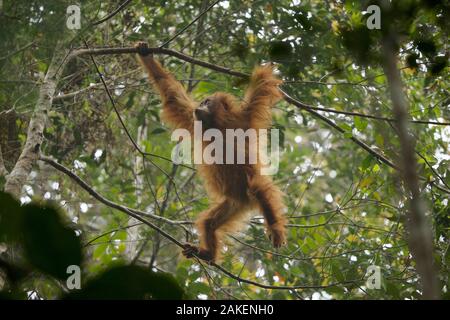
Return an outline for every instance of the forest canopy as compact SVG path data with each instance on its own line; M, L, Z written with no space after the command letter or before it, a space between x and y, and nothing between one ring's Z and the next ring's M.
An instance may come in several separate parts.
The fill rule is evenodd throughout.
M11 299L253 299L449 299L450 237L450 133L449 58L450 2L446 0L351 1L285 0L228 1L200 0L80 1L0 0L0 248L0 297ZM227 234L221 260L209 264L199 259L186 259L181 253L184 243L196 243L199 237L193 221L212 203L193 164L174 163L172 153L179 143L171 140L171 128L161 118L162 101L136 58L136 42L147 41L149 50L197 102L221 90L243 99L253 68L263 64L273 64L276 76L282 80L280 100L272 109L272 129L279 129L279 166L272 178L282 191L286 209L287 245L274 250L266 233L261 212L254 212L239 232ZM79 273L80 284L71 277Z

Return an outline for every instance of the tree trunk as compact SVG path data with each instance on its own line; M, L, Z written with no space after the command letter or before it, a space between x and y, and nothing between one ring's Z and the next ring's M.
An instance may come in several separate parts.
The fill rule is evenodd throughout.
M65 63L65 53L57 43L54 54L40 89L39 97L36 104L29 124L26 142L18 160L8 176L6 180L5 191L19 198L23 186L25 184L34 164L38 158L43 138L44 131L48 117L48 112L52 105L53 98L57 84L61 76Z
M144 167L143 158L141 154L136 154L134 161L135 183L136 202L136 206L139 207L142 203L142 196L144 188ZM139 239L139 226L129 228L127 233L128 235L127 240L129 241L127 244L126 255L129 260L133 262L137 259L139 254L138 245L140 244ZM137 134L136 142L139 147L143 147L143 142L147 137L147 124L145 119L144 123L138 127ZM139 221L131 217L128 222L128 225L133 225L139 222Z

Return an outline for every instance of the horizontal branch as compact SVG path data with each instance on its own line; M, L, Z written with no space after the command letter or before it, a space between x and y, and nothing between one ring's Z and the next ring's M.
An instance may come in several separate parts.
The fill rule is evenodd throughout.
M339 132L344 134L345 130L337 125L335 122L324 116L314 110L308 105L301 102L293 98L289 95L280 89L284 96L284 99L295 106L308 112L315 117L326 123L326 124ZM398 170L400 169L391 161L386 157L369 146L365 142L353 136L350 139L369 153L375 157L382 162L395 169Z
M354 285L364 282L364 278L344 281L331 283L327 285L303 285L283 286L267 285L259 283L258 282L242 278L233 274L219 265L215 264L211 264L216 268L223 272L227 276L241 283L244 283L256 286L264 289L287 290L310 289L323 289L338 286L349 285L353 284Z
M132 217L136 218L135 215L141 216L138 220L146 224L148 224L146 220L142 221L142 216L154 219L161 222L167 223L173 225L177 225L188 224L191 222L180 221L176 221L150 213L127 207L114 202L104 197L97 192L82 179L72 171L54 160L46 156L40 156L38 159L47 163L56 169L62 172L68 176L73 180L93 197L109 207L119 210L128 214L132 213Z
M151 54L163 54L179 58L179 59L213 70L226 74L243 78L248 78L250 75L200 60L194 58L174 50L156 47L147 48L147 52ZM97 55L120 54L138 53L136 48L132 47L123 47L121 48L102 48L80 49L73 52L74 56L81 55ZM352 116L356 116L385 121L394 123L395 119L364 114L355 112L343 111L327 108L316 107L308 105L302 103L304 108L308 109ZM450 125L450 122L443 122L423 120L411 120L412 123L422 124L445 125Z
M186 55L174 50L155 47L153 48L147 48L147 53L154 54L164 54L176 57L188 62L198 65L226 74L243 78L248 78L250 75L239 72L210 63L199 60ZM126 54L139 52L133 47L124 47L122 48L102 48L80 49L73 52L71 56L90 55ZM280 89L286 101L291 104L310 113L315 117L323 121L330 126L342 133L345 133L345 130L341 128L331 120L313 110L310 106L299 101L293 98ZM364 149L380 160L393 168L398 169L391 161L357 138L353 137L350 139L352 140Z
M147 49L146 53L151 54L162 54L172 56L180 59L184 61L198 65L213 70L226 74L243 78L247 78L250 76L248 74L240 72L224 67L220 66L197 59L174 50L164 48L156 47L151 47ZM73 57L85 55L104 55L127 54L138 53L137 49L133 47L129 47L109 48L104 48L78 49L72 52L71 56Z
M110 19L116 15L117 14L131 2L131 0L126 0L120 5L114 11L97 21L91 24L94 26L98 25Z
M313 110L327 112L337 114L341 114L349 116L353 116L357 117L366 118L382 121L391 122L391 123L396 121L395 119L391 118L384 117L365 114L356 112L339 110L327 108L317 107L309 105L308 108L312 109ZM444 122L429 120L409 120L410 123L419 124L426 124L435 125L450 126L450 122Z
M335 258L351 254L360 253L360 252L369 251L375 252L387 250L385 249L387 248L378 246L374 247L370 247L361 249L357 249L345 251L338 253L319 256L321 255L313 256L297 257L293 255L282 254L278 252L273 251L258 247L243 241L234 236L230 235L229 237L239 243L245 246L261 252L287 259L298 261L323 260ZM397 249L401 248L406 247L406 244L401 244L403 245L394 246L388 249Z

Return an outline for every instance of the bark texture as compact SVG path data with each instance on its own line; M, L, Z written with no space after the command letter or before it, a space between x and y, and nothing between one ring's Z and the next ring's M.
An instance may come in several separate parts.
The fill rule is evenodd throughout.
M34 164L38 158L43 139L44 130L48 119L48 112L51 108L57 84L63 71L65 63L68 60L64 52L58 44L55 48L54 54L47 71L40 89L39 97L36 104L28 127L27 138L23 149L18 160L8 176L5 185L5 191L19 198L23 186L25 184Z

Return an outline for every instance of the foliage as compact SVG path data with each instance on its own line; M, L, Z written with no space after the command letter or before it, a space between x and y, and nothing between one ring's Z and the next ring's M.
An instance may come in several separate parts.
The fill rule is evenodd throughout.
M82 266L82 248L80 240L74 229L67 227L57 210L49 206L43 206L36 204L27 204L22 206L8 194L0 192L0 201L2 205L0 211L0 226L2 241L14 248L15 254L21 258L13 262L0 258L0 270L4 272L7 280L6 285L0 293L0 298L20 298L27 291L37 284L38 280L43 277L56 284L60 280L59 286L63 286L64 280L69 278L68 266ZM136 266L113 266L82 285L81 290L76 290L60 296L66 299L141 299L145 298L160 299L182 299L183 291L173 277L168 274L153 272L145 268Z
M214 267L182 258L178 247L152 229L94 199L69 177L40 162L34 167L21 199L22 207L1 195L0 247L6 240L18 246L26 266L2 267L11 283L21 282L16 292L33 292L33 297L48 299L61 297L60 280L66 275L65 265L82 263L83 274L95 281L84 291L85 297L121 298L121 293L134 297L152 296L152 287L143 284L176 287L174 281L153 277L163 271L173 274L190 297L205 299L415 299L420 297L420 285L406 241L405 218L407 195L397 172L371 155L351 140L357 137L379 153L394 161L398 159L400 149L395 125L391 121L392 109L381 61L380 39L388 28L399 32L400 68L411 119L418 121L450 122L448 69L448 27L450 10L448 1L397 0L391 10L382 10L382 30L367 30L364 10L373 1L262 0L221 1L198 21L168 44L169 48L208 62L246 73L261 62L276 61L280 76L284 79L283 90L304 103L327 110L319 112L345 130L341 134L308 113L282 100L274 110L274 127L282 129L283 140L279 171L274 178L283 189L288 207L289 229L288 245L276 253L271 247L259 218L250 219L242 233L229 237L221 265L235 275L261 284L279 286L306 286L297 290L264 289L254 285L238 282ZM210 202L193 170L167 162L176 143L170 141L170 131L160 119L160 102L133 55L94 56L113 95L115 104L127 130L143 151L159 157L140 154L133 145L116 115L89 56L81 56L69 62L57 87L57 96L48 116L42 153L53 157L77 174L96 191L111 201L175 221L192 221ZM82 29L75 32L65 28L67 1L4 0L0 18L0 144L6 168L11 171L26 138L28 123L57 41L66 49L85 47L84 40L92 47L112 47L131 46L135 41L144 40L155 46L161 45L194 19L210 1L198 0L168 1L134 1L108 21L96 26L89 25L113 11L121 1L81 1ZM434 232L435 261L443 296L448 298L450 253L449 246L450 208L447 194L435 186L450 186L449 125L411 123L411 133L416 138L422 191ZM198 101L219 89L242 97L246 81L182 61L174 57L160 55L161 59ZM196 242L196 233L191 224L171 224L147 218L182 242ZM368 289L365 282L369 265L381 266L382 284L380 290ZM63 216L48 207L38 205L44 199L52 200L54 207L64 208ZM130 283L110 282L110 278L120 279L124 273L130 275ZM133 266L108 269L125 263ZM145 288L128 285L141 282ZM106 290L111 295L101 295L98 290ZM32 270L33 277L22 279ZM360 114L344 115L342 111ZM308 288L320 285L322 289Z

